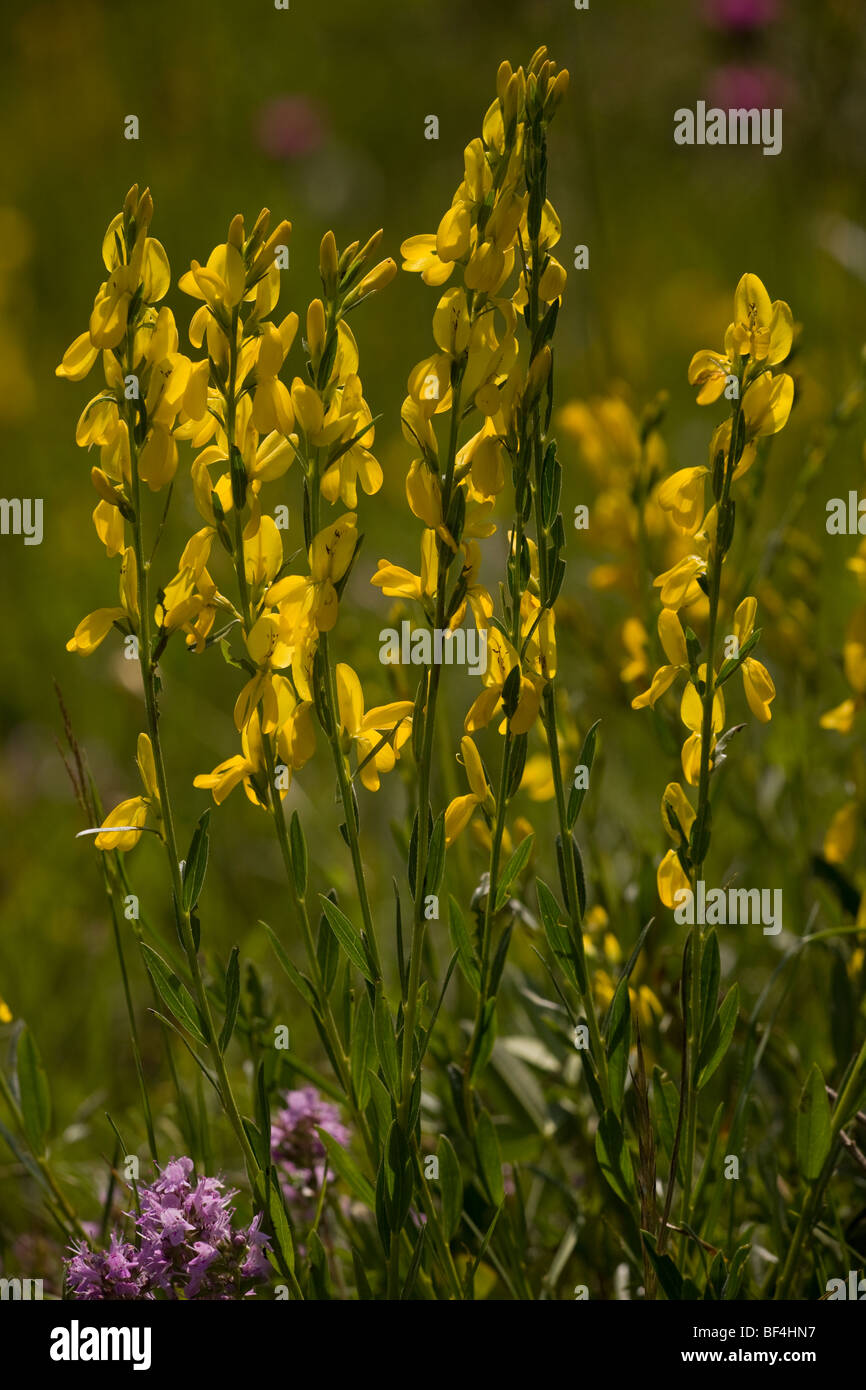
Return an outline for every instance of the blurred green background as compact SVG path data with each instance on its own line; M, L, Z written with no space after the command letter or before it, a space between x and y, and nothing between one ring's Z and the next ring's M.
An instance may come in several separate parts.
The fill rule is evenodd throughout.
M110 1147L102 1110L135 1107L135 1084L110 928L97 865L54 742L61 727L51 680L57 678L106 805L137 792L134 752L142 701L112 638L87 661L65 653L65 642L84 613L115 601L117 562L107 561L91 526L90 462L74 443L75 423L97 377L75 386L53 376L64 349L84 328L102 273L101 236L131 183L149 184L174 280L169 296L185 346L191 305L175 286L193 256L204 261L238 210L251 222L262 205L294 224L279 314L303 309L317 290L317 245L329 226L341 245L384 227L383 253L397 256L404 237L435 228L462 175L462 147L479 132L501 58L524 64L542 42L573 80L552 136L549 193L564 223L560 258L570 271L558 336L557 403L626 389L637 412L663 388L671 393L663 431L672 468L704 462L714 412L697 409L685 370L698 347L720 346L739 275L753 270L803 325L795 364L798 408L770 456L753 545L781 512L810 444L858 371L866 317L866 53L860 1L593 0L585 13L564 0L517 4L294 0L286 12L265 1L126 4L55 0L5 10L0 64L0 410L4 496L44 498L45 536L40 548L0 537L0 894L0 996L33 1026L52 1077L58 1129L92 1116L95 1129L70 1132L68 1156L92 1157ZM799 933L819 892L807 867L843 794L855 741L819 731L818 715L846 695L838 653L858 589L845 565L857 541L825 537L824 502L862 484L862 420L836 443L798 521L814 548L793 573L781 564L779 632L767 631L762 653L777 679L776 721L766 730L751 721L728 779L733 807L714 853L719 871L735 862L745 881L785 886L786 928ZM602 775L590 798L590 874L605 870L605 902L627 943L652 896L652 866L665 846L658 815L659 793L677 769L619 681L626 600L589 589L586 576L600 558L590 533L572 538L559 652L579 732L603 716ZM389 605L367 582L379 556L416 568L420 527L405 509L404 478L411 457L398 420L409 368L428 351L436 291L403 274L354 319L366 396L379 421L375 449L387 476L380 495L360 501L365 543L335 641L379 699L391 698L376 650ZM281 868L267 821L237 793L213 819L212 865L203 906L207 946L223 956L237 939L245 956L269 960L258 918L282 927ZM164 732L184 844L207 800L191 780L237 750L231 716L238 676L213 653L195 659L173 643L165 661ZM672 113L697 101L784 108L784 151L774 159L753 148L677 148ZM289 793L313 845L317 889L333 883L352 901L325 747ZM390 880L401 862L388 825L403 816L407 793L397 774L377 799L362 792L362 819L374 900L391 932ZM127 861L145 909L167 928L168 908L159 846L144 842ZM801 989L796 1047L828 1046L820 973ZM563 438L565 516L599 489L573 442ZM758 934L740 959L748 1007L781 945ZM166 579L198 517L185 494L162 547ZM5 1156L0 1161L0 1218L7 1233L27 1227ZM677 942L663 939L653 969L663 999L676 976ZM450 699L454 749L470 692L455 684ZM783 641L782 618L797 601L810 620ZM147 1060L161 1071L159 1036L143 1023ZM589 245L590 270L571 271L574 245ZM476 879L485 863L469 842L462 861ZM140 140L123 139L124 116L140 118ZM439 142L424 140L426 115L439 115ZM524 813L547 824L549 809L526 802ZM297 507L287 549L302 544ZM486 561L501 554L502 525ZM757 556L739 551L744 572Z

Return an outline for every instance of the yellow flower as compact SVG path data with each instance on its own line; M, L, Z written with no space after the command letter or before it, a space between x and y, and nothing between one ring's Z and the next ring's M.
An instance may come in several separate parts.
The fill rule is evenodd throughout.
M655 672L650 687L632 700L632 708L654 707L655 703L670 687L680 672L688 669L688 659L685 635L676 611L671 608L663 608L658 619L658 634L669 663L661 667Z
M667 907L673 909L677 904L677 892L690 889L690 880L683 869L675 850L672 849L666 852L659 865L657 872L657 887L660 900Z
M758 276L747 272L740 279L735 294L735 322L732 326L732 341L737 352L772 366L782 362L789 354L793 339L793 321L790 308L786 302L778 300L771 303L767 291Z
M681 702L680 716L684 724L691 732L682 749L681 759L684 774L690 785L698 786L701 756L703 705L702 698L693 684L689 683L685 686ZM713 698L710 754L715 746L715 736L723 729L725 717L725 702L722 690L716 690ZM698 677L705 682L707 675L706 663L698 668Z
M336 670L338 705L342 731L355 746L361 781L368 790L377 791L380 785L380 774L392 770L399 755L399 750L411 734L413 701L401 701L375 707L365 713L361 683L355 671L345 663L337 663Z
M705 480L710 471L705 467L692 467L675 472L660 485L657 494L658 504L669 513L674 526L681 533L693 535L697 532L704 516L704 498Z
M765 372L750 385L744 394L742 407L746 422L747 439L751 440L775 434L783 428L787 421L792 407L794 391L793 379L785 373L773 376Z
M379 560L376 573L371 578L371 584L381 589L385 596L411 598L422 602L435 596L438 577L438 557L436 532L426 528L421 537L421 573L417 575L384 559Z
M73 636L65 645L68 651L88 656L100 645L115 623L124 631L132 634L138 631L139 614L137 592L137 566L133 547L127 547L123 552L120 582L120 605L98 609L85 617L78 625Z
M194 780L195 787L211 791L216 804L220 805L237 785L243 784L246 796L251 803L268 810L267 767L259 712L254 709L241 734L242 753L220 763L211 773L198 775ZM277 786L281 800L285 797L294 770L300 769L314 752L315 740L310 703L298 700L288 680L282 677L275 677L273 683L277 708L276 723L276 751L279 763L276 769Z
M487 668L482 679L485 688L473 703L466 716L464 727L469 734L489 725L502 703L504 686L512 670L519 667L518 655L511 643L498 628L490 627L487 631ZM521 673L516 707L510 721L510 731L516 735L528 732L537 717L539 706L539 691L531 679ZM503 721L499 731L504 731L507 720Z
M461 741L461 755L470 789L470 793L454 798L445 810L445 832L446 846L450 846L468 824L479 805L491 816L495 810L495 802L484 772L483 765L474 741L465 735Z
M153 750L148 734L142 733L138 736L137 753L137 762L145 794L127 799L118 804L106 817L102 823L101 832L94 840L96 848L103 851L117 850L123 852L131 849L140 841L150 808L154 809L161 834L161 821L160 802Z
M750 710L762 722L768 722L771 718L770 705L776 694L774 683L769 673L762 663L748 655L742 662L740 669L742 673L745 694ZM756 600L752 597L746 597L737 608L734 618L734 630L740 649L747 642L753 631L757 607Z
M830 863L839 864L845 861L852 853L855 843L860 816L857 801L849 801L835 813L827 830L823 845L823 857Z

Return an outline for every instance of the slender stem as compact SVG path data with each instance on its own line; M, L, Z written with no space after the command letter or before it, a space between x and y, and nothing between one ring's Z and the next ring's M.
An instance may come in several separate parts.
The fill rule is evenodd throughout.
M413 1040L415 1031L425 928L424 893L429 844L429 803L437 702L442 667L435 663L430 668L425 706L422 750L419 768L419 785L416 872L409 980L401 1062L401 1099L397 1114L401 1125L405 1125L411 1097ZM448 517L454 481L462 396L463 367L453 387L448 448L442 494L442 520ZM447 573L454 556L447 542L439 538L435 627L441 630L445 625Z
M476 1049L479 1045L488 998L490 979L490 961L493 914L498 885L499 869L507 806L507 792L513 736L509 728L506 733L502 756L500 780L495 821L491 846L488 886L482 928L480 982L472 1034L464 1062L463 1077L463 1095L465 1119L470 1137L475 1135L475 1115L472 1097L473 1088L472 1071Z
M567 896L566 909L570 916L572 941L578 962L578 974L583 985L580 995L586 1017L594 1069L605 1108L609 1107L610 1095L606 1055L586 964L582 930L582 916L563 784L555 699L556 677L552 675L544 688L542 713L554 786ZM548 558L548 544L552 529L545 523L542 511L542 478L543 456L540 410L538 403L533 407L531 436L534 467L533 494L539 563L539 586L542 604L547 604L551 586ZM537 238L531 240L531 265L528 283L530 318L530 341L535 341L539 326L539 284L541 273L541 252L539 242Z
M697 883L701 880L710 838L708 827L714 710L716 691L715 655L723 561L731 538L721 536L720 531L729 503L731 483L735 466L742 380L740 380L732 411L730 445L718 504L716 534L711 550L712 566L709 578L709 611L701 726L701 736L696 825L701 828L698 855L692 866L692 893L696 893ZM698 1102L697 1087L701 1039L701 1022L703 1003L701 992L701 970L704 939L702 926L696 919L691 932L690 971L690 1004L687 1034L687 1080L684 1115L685 1147L683 1170L682 1221L686 1225L690 1220L697 1137ZM685 1237L680 1248L683 1259L687 1247ZM724 549L719 542L726 538Z
M132 524L133 542L137 565L139 624L138 652L144 693L148 731L153 751L162 822L162 838L166 849L179 934L186 956L209 1051L218 1079L222 1103L239 1143L254 1190L258 1188L259 1167L245 1130L218 1042L209 1001L201 970L189 910L183 906L183 886L166 771L159 726L159 714L156 691L156 673L152 657L151 619L149 581L149 560L145 558L141 514L141 491L134 423L130 406L129 417L131 485L134 520ZM127 337L127 363L129 372L133 370L131 330Z

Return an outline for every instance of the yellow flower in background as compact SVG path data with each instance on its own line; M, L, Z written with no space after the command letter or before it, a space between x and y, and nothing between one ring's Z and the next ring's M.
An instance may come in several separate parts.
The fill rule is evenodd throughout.
M823 844L823 854L825 859L832 864L840 864L850 857L855 845L860 819L860 809L857 801L850 801L836 811L826 832Z

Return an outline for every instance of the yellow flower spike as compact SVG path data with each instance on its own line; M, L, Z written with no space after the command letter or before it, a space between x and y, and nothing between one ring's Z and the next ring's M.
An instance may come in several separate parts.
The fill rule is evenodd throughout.
M680 784L672 782L665 787L661 802L661 816L664 827L670 838L679 844L682 835L688 841L691 830L696 814Z
M673 909L677 904L677 894L682 891L690 889L690 882L681 865L675 850L669 850L662 859L657 870L657 888L660 900L668 908Z
M827 830L823 844L823 856L829 863L840 864L849 858L854 848L859 822L859 809L855 800L847 803L835 813Z
M704 503L705 481L710 471L705 467L693 467L677 471L662 482L656 494L658 503L668 513L675 528L681 533L693 535L697 532L704 517Z
M130 850L135 847L142 835L147 816L149 804L146 798L138 796L121 802L107 815L101 826L101 833L96 836L94 841L96 848L102 851L117 850L123 852Z

